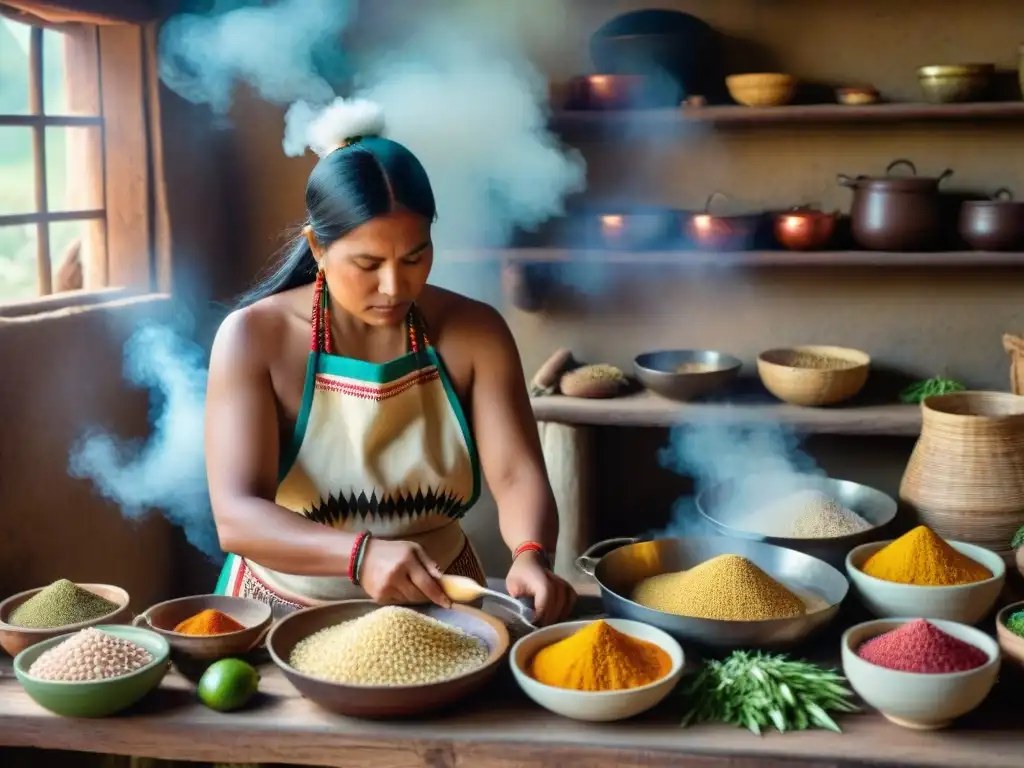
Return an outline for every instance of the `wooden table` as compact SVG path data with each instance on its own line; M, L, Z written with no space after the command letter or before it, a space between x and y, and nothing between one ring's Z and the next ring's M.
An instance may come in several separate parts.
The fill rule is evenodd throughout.
M914 732L894 726L875 713L845 716L840 722L845 734L816 731L756 737L740 729L718 726L679 728L680 702L671 701L631 722L589 725L563 719L537 707L519 692L506 669L485 696L443 715L404 722L360 722L328 713L300 697L272 664L262 668L261 696L250 709L230 714L215 713L198 703L189 683L172 671L159 689L128 714L92 721L55 717L36 705L13 678L9 659L0 660L0 746L19 746L214 762L255 762L363 768L510 768L517 765L601 768L636 766L683 766L703 768L914 766L1017 768L1024 764L1024 708L1012 704L1011 685L1001 683L984 707L945 732Z

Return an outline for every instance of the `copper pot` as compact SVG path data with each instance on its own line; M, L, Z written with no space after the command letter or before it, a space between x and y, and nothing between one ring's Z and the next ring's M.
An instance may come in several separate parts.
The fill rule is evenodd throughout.
M941 203L939 195L939 184L954 172L948 168L937 177L921 177L916 175L916 167L908 160L900 159L888 164L885 177L860 176L853 178L840 174L837 178L838 184L851 188L854 192L851 210L851 228L854 239L862 248L885 251L908 251L927 250L935 246L941 233ZM907 165L915 175L909 177L895 177L888 175L898 165Z
M962 204L959 217L959 234L972 249L988 251L1008 251L1019 250L1024 243L1024 203L1013 201L1013 196L1009 189L1001 188L988 200L967 201Z
M687 237L695 246L703 250L722 251L738 251L748 249L753 243L764 218L762 214L751 214L727 216L710 214L711 204L716 197L726 198L724 194L715 191L708 199L703 213L693 215L686 224Z
M826 246L833 236L837 225L838 212L827 213L818 210L797 208L789 211L776 214L774 224L774 233L778 241L786 248L792 250L817 250Z
M653 79L642 75L608 74L595 74L575 77L570 81L567 108L583 110L624 110L675 106L671 93L667 93L664 85Z

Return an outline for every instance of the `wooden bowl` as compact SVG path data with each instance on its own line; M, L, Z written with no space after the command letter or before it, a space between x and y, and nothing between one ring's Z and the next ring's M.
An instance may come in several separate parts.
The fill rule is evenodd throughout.
M185 597L162 602L154 605L135 618L133 625L150 629L166 639L171 648L171 658L181 671L194 668L188 661L208 662L203 668L214 661L225 657L242 655L254 649L263 641L272 623L272 610L270 605L248 598L211 594ZM243 630L212 636L196 636L175 632L174 627L184 620L206 609L218 610L245 626Z
M866 353L854 349L832 346L811 345L768 350L759 355L757 362L758 373L764 386L779 399L791 404L803 406L819 406L836 404L854 396L862 389L867 380L870 367L870 358ZM842 367L830 368L817 368L798 365L799 358L806 355L836 358L847 364Z
M114 585L85 583L77 583L79 587L90 591L118 605L118 609L104 616L89 621L51 628L27 628L7 623L8 619L15 609L46 587L40 587L15 594L0 602L0 646L13 657L32 645L51 638L75 632L88 627L100 625L127 624L131 622L132 616L129 606L130 598L126 591Z
M369 718L401 717L436 711L468 697L485 685L495 673L509 646L509 635L503 622L477 609L462 605L454 605L449 609L431 605L408 606L423 614L457 627L482 639L489 647L489 656L480 667L464 675L432 684L400 686L372 686L335 683L300 673L287 663L292 651L298 642L322 629L366 615L381 607L370 600L351 600L296 611L276 623L267 638L267 647L272 659L300 693L327 710L346 716Z
M728 90L733 99L743 105L750 107L764 107L785 105L792 101L796 93L797 81L793 76L779 73L750 73L732 75L725 78Z

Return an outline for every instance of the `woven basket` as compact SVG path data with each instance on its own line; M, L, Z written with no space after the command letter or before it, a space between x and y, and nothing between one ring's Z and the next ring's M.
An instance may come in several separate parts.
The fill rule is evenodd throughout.
M820 406L837 404L856 395L866 383L870 368L870 357L860 350L831 346L800 346L765 351L757 358L757 369L762 382L770 392L784 402L801 406ZM793 366L794 359L806 355L813 355L837 358L849 364L845 367L832 369Z
M942 537L983 546L1008 558L1012 557L1009 540L1024 521L1024 397L1006 393L967 391L928 398L922 403L922 430L904 473L900 487L900 499L916 513L920 522L930 527Z

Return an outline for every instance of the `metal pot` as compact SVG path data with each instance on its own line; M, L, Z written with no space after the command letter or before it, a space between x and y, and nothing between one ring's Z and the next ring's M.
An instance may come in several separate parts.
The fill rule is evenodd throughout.
M714 192L708 199L703 213L694 215L687 221L686 232L687 238L699 249L713 251L739 251L748 249L754 244L764 219L763 214L751 214L727 216L710 214L711 203L718 197L728 199L722 192Z
M777 213L774 224L774 233L778 241L788 250L819 250L829 243L835 231L839 215L835 212L829 213L806 208Z
M967 201L962 204L959 217L959 234L966 243L975 250L993 251L1010 251L1019 250L1024 243L1024 202L1015 202L1009 189L1001 188L989 200Z
M895 499L881 491L855 482L812 475L787 475L775 476L763 474L749 476L742 481L730 480L704 489L697 496L695 502L698 513L723 535L760 541L805 553L841 569L845 567L846 556L854 546L884 538L885 529L895 518L898 506ZM805 490L816 490L837 501L841 506L854 512L873 525L863 532L828 538L805 539L771 536L744 528L745 518L751 508L767 507L789 494Z
M645 541L635 538L611 539L595 544L575 561L578 568L598 583L604 609L610 616L635 620L660 628L683 642L716 649L755 648L781 649L800 643L834 618L849 588L846 576L827 563L800 552L750 540L722 537L686 537ZM731 621L686 617L644 607L628 599L635 585L649 576L686 570L723 553L745 557L802 597L809 598L822 607L795 618L760 621Z
M592 110L627 110L677 106L674 100L674 88L667 88L657 80L641 75L600 74L573 77L569 85L569 97L566 105L567 109Z
M927 250L935 246L941 231L941 203L939 195L939 184L954 173L949 168L936 177L918 177L915 166L909 160L899 159L887 165L885 177L859 176L853 179L841 173L837 178L838 184L851 188L854 192L851 210L851 230L856 243L869 250L902 251ZM897 165L907 165L915 174L911 177L893 177L888 175Z

